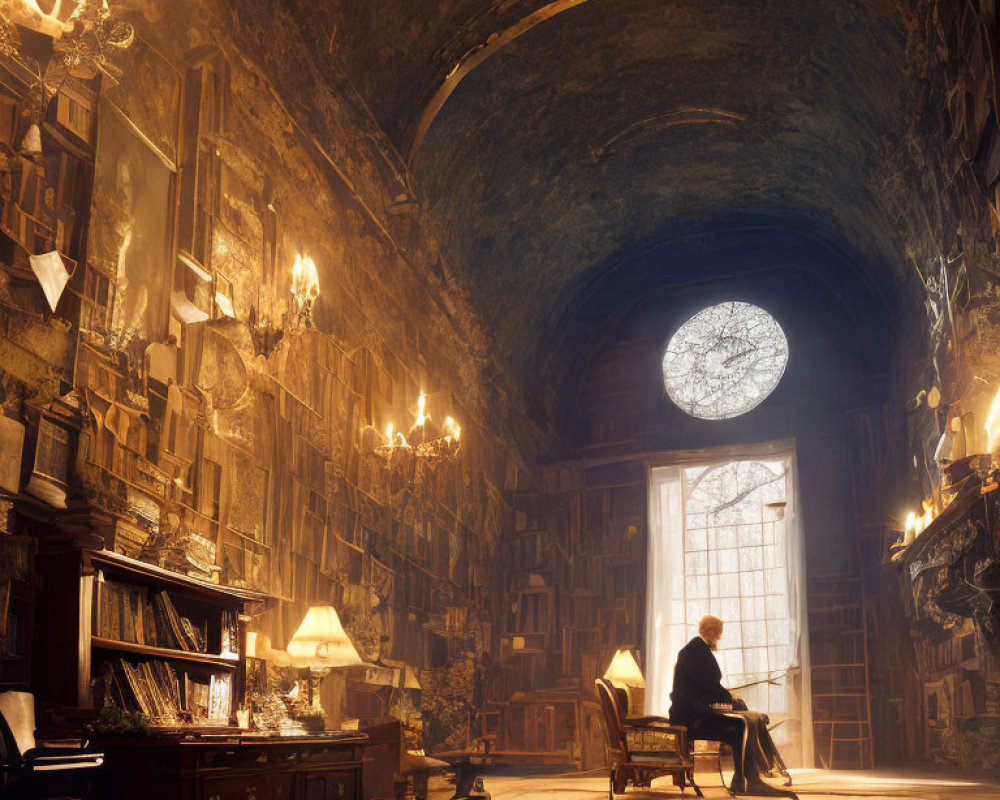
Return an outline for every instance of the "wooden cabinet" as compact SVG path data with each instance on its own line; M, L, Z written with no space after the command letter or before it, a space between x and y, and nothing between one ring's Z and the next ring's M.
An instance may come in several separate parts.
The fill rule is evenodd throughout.
M152 737L132 740L104 741L99 743L106 755L106 766L101 784L95 787L95 795L108 800L131 800L139 796L146 800L363 800L362 765L366 738L362 735L347 738L305 737L271 738L234 736L226 739L185 739L178 737Z
M307 773L304 777L304 792L302 796L305 800L355 800L360 797L358 776L350 772L324 772L320 773Z

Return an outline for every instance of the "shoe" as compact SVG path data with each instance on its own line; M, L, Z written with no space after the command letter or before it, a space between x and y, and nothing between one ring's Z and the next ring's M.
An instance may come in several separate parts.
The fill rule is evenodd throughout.
M794 800L798 800L797 796L793 791L772 786L760 780L756 780L748 783L745 792L747 795L767 797L776 797L791 798Z
M739 795L747 795L747 787L745 779L741 776L735 777L735 775L729 788L730 794L734 796Z

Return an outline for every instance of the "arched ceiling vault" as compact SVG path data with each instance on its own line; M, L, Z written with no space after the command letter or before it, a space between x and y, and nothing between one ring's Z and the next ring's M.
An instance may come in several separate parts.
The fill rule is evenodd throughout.
M529 387L558 326L572 327L581 292L597 284L610 264L628 270L629 253L671 233L755 220L807 230L851 256L875 298L893 298L907 270L907 242L928 227L911 163L916 80L907 62L906 21L891 0L803 3L799 0L548 0L392 0L360 4L337 0L292 0L316 57L348 76L400 153L406 154L429 213L439 224L456 269L513 371ZM662 249L664 276L679 268Z

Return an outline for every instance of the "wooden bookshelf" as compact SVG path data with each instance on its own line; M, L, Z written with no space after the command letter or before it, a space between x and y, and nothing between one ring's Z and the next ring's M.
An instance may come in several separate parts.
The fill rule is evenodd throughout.
M264 605L269 596L242 588L221 586L108 551L85 549L46 554L38 564L46 586L54 589L41 605L45 612L46 639L63 645L47 653L45 643L38 654L50 663L39 691L54 701L78 707L98 707L107 704L143 711L152 729L186 731L227 730L235 711L245 704L245 613L249 604ZM67 655L64 642L75 634L79 645Z
M86 558L93 568L103 567L115 573L119 573L132 582L164 587L183 594L211 599L221 602L228 601L232 603L265 602L269 599L268 595L247 589L220 585L178 573L107 550L86 551Z

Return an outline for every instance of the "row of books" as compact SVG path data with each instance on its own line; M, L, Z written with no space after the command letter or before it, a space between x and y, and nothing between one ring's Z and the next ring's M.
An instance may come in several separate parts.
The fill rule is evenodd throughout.
M99 636L120 641L194 652L207 652L207 624L196 625L187 617L179 615L167 591L159 591L150 598L146 587L123 584L115 581L104 580L101 584L95 633Z
M107 680L106 703L130 711L141 711L153 724L177 725L183 715L192 723L227 725L229 719L231 702L232 674L193 675L185 671L179 671L166 661L150 660L134 663L122 658L106 662Z

